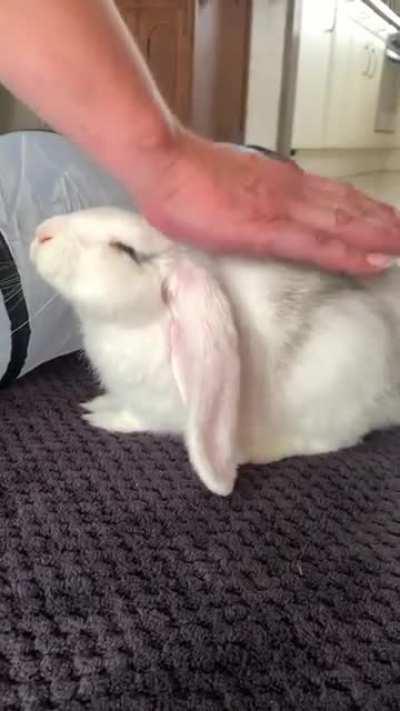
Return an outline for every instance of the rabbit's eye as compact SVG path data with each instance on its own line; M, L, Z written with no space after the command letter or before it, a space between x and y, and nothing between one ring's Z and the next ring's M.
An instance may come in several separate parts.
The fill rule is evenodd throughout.
M113 247L117 249L117 250L126 254L134 261L137 263L140 261L137 253L133 247L129 246L119 242L115 242L114 244L113 242Z

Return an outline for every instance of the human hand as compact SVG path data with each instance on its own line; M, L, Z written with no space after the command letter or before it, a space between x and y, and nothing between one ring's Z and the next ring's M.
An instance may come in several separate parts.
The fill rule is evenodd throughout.
M377 272L390 262L388 255L400 255L400 213L393 208L368 198L353 187L305 173L292 162L275 161L257 153L240 151L233 147L208 141L183 130L172 148L148 158L146 166L146 187L139 186L135 193L140 208L151 223L171 237L210 251L238 252L261 256L269 256L313 264L328 270L364 274Z

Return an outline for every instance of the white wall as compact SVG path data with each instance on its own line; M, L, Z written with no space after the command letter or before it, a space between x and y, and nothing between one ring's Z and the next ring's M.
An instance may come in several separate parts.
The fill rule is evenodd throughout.
M253 0L253 13L251 31L246 130L245 135L246 142L258 144L273 149L277 147L278 127L284 51L285 27L287 0Z
M217 55L215 49L217 44L220 27L219 22L219 9L216 3L211 3L203 6L196 5L196 26L199 30L195 32L193 68L199 67L199 71L194 70L192 88L192 128L204 136L213 136L215 129L215 101L216 91L215 86L217 74ZM212 77L212 85L209 78Z

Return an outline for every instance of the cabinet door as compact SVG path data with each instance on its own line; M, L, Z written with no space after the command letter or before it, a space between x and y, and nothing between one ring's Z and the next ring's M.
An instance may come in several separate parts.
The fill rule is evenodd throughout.
M192 36L193 6L191 0L118 0L117 5L128 27L136 39L161 92L167 103L183 122L188 122L190 114L190 97L192 65Z
M354 22L352 30L352 49L349 69L348 67L349 82L348 103L351 107L349 114L350 121L348 142L351 147L358 148L378 147L383 144L387 138L382 134L375 132L375 124L381 75L384 55L384 43L367 30Z
M382 147L390 143L390 137L375 131L375 123L384 54L384 42L344 13L336 26L331 85L329 94L326 145L332 148L365 148Z
M352 62L353 48L353 24L346 13L344 4L339 4L333 41L331 68L326 114L326 124L325 145L330 148L347 147L351 146L351 134L353 130L354 121L352 115L354 111L354 96L352 90L352 84L354 90L355 78L350 79L349 73ZM363 50L364 67L366 72L370 59L367 49Z
M380 95L381 84L384 65L386 48L384 40L373 35L371 43L371 60L369 72L369 83L365 91L361 104L360 121L365 127L363 136L368 146L390 148L395 143L393 134L375 130L378 106Z
M324 146L325 138L327 98L328 97L330 64L336 11L336 0L325 0L317 3L313 0L303 0L301 24L298 70L292 143L294 148L320 148Z

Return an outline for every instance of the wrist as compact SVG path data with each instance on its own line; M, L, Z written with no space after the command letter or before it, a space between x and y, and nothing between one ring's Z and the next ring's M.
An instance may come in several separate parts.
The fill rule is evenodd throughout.
M182 151L183 136L186 132L174 116L164 116L148 120L145 130L139 133L136 129L133 138L127 141L121 159L121 168L119 176L139 206L148 202L157 187L166 180L179 156Z

